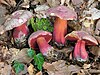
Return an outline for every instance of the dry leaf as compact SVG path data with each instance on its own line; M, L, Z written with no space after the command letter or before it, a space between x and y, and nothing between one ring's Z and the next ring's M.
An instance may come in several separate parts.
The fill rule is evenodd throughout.
M16 4L15 0L0 0L0 3L3 4L10 6L15 6Z
M37 5L35 9L34 8L35 12L39 12L44 11L50 8L49 7L48 5Z
M28 48L24 48L15 55L17 56L13 56L10 60L7 61L11 62L15 60L17 60L19 62L27 63L32 62L30 61L34 58L30 58L27 53Z
M92 3L96 0L89 0L88 3L88 7L92 4L94 4Z
M45 2L45 0L35 0L41 3L39 4L44 4Z
M0 51L0 62L3 58L3 60L7 60L11 58L11 54L8 49L7 47L3 46L1 50Z
M72 4L78 7L80 7L83 3L85 1L81 0L72 0Z
M85 64L84 63L83 68L86 69L90 68L91 65L89 64Z
M24 1L20 6L25 8L29 8L29 2L31 1L27 0L24 0Z
M39 18L46 18L45 11L45 10L49 9L49 6L44 4L45 5L37 5L35 9L34 9L36 13L36 16Z
M39 2L36 0L35 0L31 2L31 5L38 5Z
M61 4L59 5L64 5L64 4L66 0L61 0Z
M84 70L82 68L81 71L77 74L80 75L86 75Z
M4 62L0 62L0 69L4 67Z
M16 55L18 54L19 50L19 49L14 48L10 48L9 51L11 54L12 55L10 59L7 60L8 63L12 63L13 60Z
M82 24L82 29L80 29L89 33L89 34L93 34L94 30L94 21L91 19L87 19L83 21Z
M0 26L3 22L4 24L5 19L6 19L5 15L7 12L6 8L5 7L0 5Z
M68 69L66 68L65 61L61 60L54 62L51 65L50 63L47 63L45 62L43 66L44 67L44 69L47 69L47 72L49 75L66 75L66 70ZM62 72L60 73L60 72ZM63 73L61 74L61 73Z
M89 11L86 11L85 9L84 13L86 14L90 14L92 16L88 17L87 18L94 20L99 19L100 17L100 10L99 10L95 8L89 8Z
M41 70L40 72L36 73L36 75L42 75L42 74Z
M87 4L87 8L94 8L98 5L98 1L94 0L88 0Z
M69 59L72 60L73 58L73 53L71 52L69 56Z
M5 0L0 0L0 4L4 4L10 6Z
M54 7L60 5L60 0L47 0L47 4L48 3L50 7Z
M100 74L100 70L94 69L89 69L89 72L92 74L99 75Z
M70 0L66 0L65 2L69 7L70 3Z
M67 68L67 69L69 72L69 74L74 75L72 74L79 73L81 69L79 69L81 68L76 65L69 65Z
M52 64L45 62L43 66L44 68L45 69L46 69L48 74L51 75L67 75L65 74L70 75L76 73L78 73L80 71L80 67L79 67L75 65L71 65L67 67L68 66L64 63L67 63L63 60L59 60L57 61L52 63Z
M3 66L0 70L0 75L11 75L11 68L12 70L11 65L9 65L5 64L4 67Z
M70 0L66 0L65 2L70 9L74 10L74 9L71 3L70 4Z
M100 47L96 46L92 46L91 51L94 55L99 56L100 56Z
M99 19L96 25L95 34L99 36L100 34L100 21Z
M99 44L100 44L100 36L94 36Z
M34 70L34 67L31 63L30 65L27 70L28 70L29 75L35 75L33 74Z

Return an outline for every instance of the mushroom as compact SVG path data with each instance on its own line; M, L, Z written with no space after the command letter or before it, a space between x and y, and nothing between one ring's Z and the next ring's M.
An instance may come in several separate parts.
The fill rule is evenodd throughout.
M73 55L76 60L81 61L86 61L88 58L88 54L85 48L85 45L98 45L97 40L92 36L87 33L88 32L82 31L72 31L72 32L66 35L65 37L67 40L76 41L77 39L77 42L75 46Z
M47 15L56 16L55 22L54 25L53 38L58 46L61 45L61 46L65 44L65 37L64 37L67 31L67 20L74 20L75 19L76 20L77 19L77 15L73 10L68 7L64 6L56 6L58 7L54 7L47 10L46 13Z
M33 15L30 11L24 10L17 10L19 11L15 11L15 12L10 15L12 16L8 16L10 17L5 21L3 28L0 33L1 34L2 34L7 31L10 30L14 29L13 33L13 37L15 42L18 46L23 45L25 44L23 42L27 41L26 40L26 38L28 34L29 30L27 26L27 22Z
M39 48L41 53L45 56L47 57L47 59L51 60L55 61L53 60L56 60L60 59L58 60L62 59L62 56L65 56L64 53L58 50L55 50L52 46L48 44L51 40L52 38L52 34L49 32L41 30L39 30L37 31L32 33L29 38L28 41L29 47L33 49L37 49L37 44Z
M17 46L17 47L21 48L26 45L26 43L27 39L26 41L29 31L29 30L26 23L22 24L22 25L15 28L13 32L13 37L14 41Z
M54 48L48 44L51 40L52 38L52 34L49 32L41 30L38 31L34 32L30 35L30 36L28 40L29 47L33 49L34 49L38 48L35 46L38 45L41 53L45 56L48 56L48 53Z

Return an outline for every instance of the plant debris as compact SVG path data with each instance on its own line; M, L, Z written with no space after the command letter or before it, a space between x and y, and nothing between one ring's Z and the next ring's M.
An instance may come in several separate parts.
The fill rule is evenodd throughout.
M0 75L99 75L100 73L100 0L0 0Z

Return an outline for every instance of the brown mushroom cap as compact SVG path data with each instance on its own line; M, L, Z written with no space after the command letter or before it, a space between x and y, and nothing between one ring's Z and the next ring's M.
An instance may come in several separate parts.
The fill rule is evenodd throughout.
M31 49L32 47L33 49L37 47L36 46L37 42L36 44L37 38L42 37L44 37L47 42L49 43L52 38L52 34L49 32L41 30L38 31L34 32L30 35L30 36L28 40L28 43Z
M3 30L0 32L2 33L6 31L10 30L16 27L20 26L30 19L33 15L32 12L25 10L17 10L19 11L15 11L15 12L10 15L12 16L9 16L9 17L5 22L3 26Z
M75 11L74 11L68 7L64 6L56 6L58 7L54 7L47 10L46 13L47 15L56 16L62 19L66 20L70 20L77 19L77 15Z
M66 35L65 38L68 40L73 40L71 41L75 40L73 41L78 40L84 40L86 43L86 45L98 45L97 40L92 36L87 33L88 32L82 31L72 31L72 32Z

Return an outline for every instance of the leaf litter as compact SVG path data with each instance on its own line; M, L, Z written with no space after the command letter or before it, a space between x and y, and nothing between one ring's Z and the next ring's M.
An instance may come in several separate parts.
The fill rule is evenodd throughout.
M44 12L48 9L52 7L58 6L62 5L67 6L76 12L77 12L78 16L78 20L74 21L68 21L68 33L72 32L73 30L77 31L78 30L85 31L94 37L95 37L99 45L90 47L88 46L86 46L87 51L89 54L89 59L88 61L83 63L84 62L79 63L81 62L76 63L74 59L73 61L73 49L71 49L68 53L67 51L68 46L70 47L74 47L75 43L68 41L66 45L62 48L60 50L62 50L62 52L66 53L66 57L62 60L53 60L55 61L46 60L46 57L42 69L44 70L40 71L35 67L37 66L33 64L34 62L33 58L28 57L27 52L28 46L25 47L27 48L17 49L16 47L12 39L13 39L12 34L13 30L8 31L1 35L0 36L0 74L3 75L12 75L10 74L16 75L15 72L14 68L12 66L14 60L16 60L21 63L24 63L24 70L19 73L18 75L23 75L21 74L30 75L44 75L48 73L48 75L74 75L72 74L84 75L89 74L87 75L96 74L100 74L100 36L100 23L99 25L100 19L100 0L78 0L80 1L74 0L36 0L30 0L32 1L26 0L22 0L24 1L18 0L20 1L14 0L1 0L0 3L1 4L0 7L0 33L3 28L4 28L4 24L9 15L15 11L20 10L31 10L32 13L33 11L33 17L42 18L48 18ZM51 20L51 23L52 25L54 22L54 18L55 17L49 17L50 21ZM51 44L55 47L53 48L57 49L59 51L59 47L58 49L54 44L52 40L50 43ZM32 30L31 29L29 34L30 34ZM52 21L51 19L53 18L53 20ZM65 50L63 51L64 48ZM30 28L30 25L29 26Z

